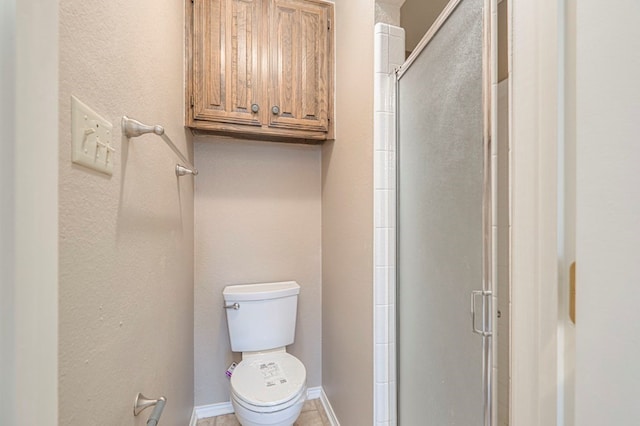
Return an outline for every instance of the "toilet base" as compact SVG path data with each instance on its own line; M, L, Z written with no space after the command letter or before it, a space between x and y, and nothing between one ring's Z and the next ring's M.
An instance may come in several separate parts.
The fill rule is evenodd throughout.
M237 419L242 426L292 426L299 416L302 410L306 397L306 392L303 392L294 404L283 410L266 413L257 412L248 409L236 401L232 394L231 401Z

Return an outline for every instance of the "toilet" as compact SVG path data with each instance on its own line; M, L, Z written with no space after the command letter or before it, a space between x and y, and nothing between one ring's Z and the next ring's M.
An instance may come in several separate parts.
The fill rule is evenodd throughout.
M233 371L230 382L231 394L230 399L237 418L242 426L291 426L299 416L307 394L305 366L297 358L286 352L286 346L294 342L298 298L300 287L295 281L226 286L223 293L232 352L242 352L242 360Z

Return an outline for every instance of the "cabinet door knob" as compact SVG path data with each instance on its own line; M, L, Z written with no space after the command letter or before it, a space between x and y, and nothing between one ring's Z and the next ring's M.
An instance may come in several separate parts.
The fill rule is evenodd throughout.
M272 112L274 115L278 115L280 112L280 110L278 106L273 106L272 108Z
M259 112L259 105L254 103L254 104L251 105L251 110L254 114L255 113Z

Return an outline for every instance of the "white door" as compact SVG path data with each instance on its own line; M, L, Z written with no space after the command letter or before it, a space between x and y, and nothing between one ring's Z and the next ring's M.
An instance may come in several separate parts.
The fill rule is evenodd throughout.
M624 426L640 425L640 24L640 3L636 0L622 0L614 2L585 1L576 3L576 262L577 291L576 328L576 399L575 426L619 425Z

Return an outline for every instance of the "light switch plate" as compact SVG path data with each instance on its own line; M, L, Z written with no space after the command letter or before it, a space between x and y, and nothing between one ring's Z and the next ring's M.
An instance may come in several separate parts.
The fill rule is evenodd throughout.
M72 142L72 161L111 176L113 171L115 156L115 149L111 146L112 138L112 133L113 125L106 120L74 96L71 96L71 108L72 118L71 122Z

